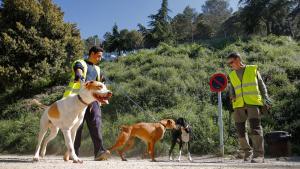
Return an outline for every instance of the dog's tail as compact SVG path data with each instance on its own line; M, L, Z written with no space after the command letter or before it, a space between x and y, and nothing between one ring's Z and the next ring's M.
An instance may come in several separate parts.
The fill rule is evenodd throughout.
M41 103L36 99L32 99L31 101L31 105L32 104L36 105L44 109L48 108L49 107Z

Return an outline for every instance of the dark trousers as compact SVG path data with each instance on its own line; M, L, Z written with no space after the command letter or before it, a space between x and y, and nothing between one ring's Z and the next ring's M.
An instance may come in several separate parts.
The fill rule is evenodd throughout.
M249 107L239 108L235 109L234 114L234 118L240 145L241 149L243 149L245 153L249 154L252 150L253 148L253 153L254 157L263 157L264 155L264 147L263 130L261 124L261 114L258 106L256 107ZM253 147L250 146L249 141L248 135L246 131L246 123L247 119L249 121L250 127L251 140L253 145Z
M94 145L94 151L95 157L99 151L101 151L105 150L103 145L102 132L101 127L102 123L101 114L101 110L99 105L98 102L92 102L87 108L85 114L84 119L82 123L79 127L77 131L75 140L74 145L74 147L76 155L79 155L79 150L81 143L81 138L84 122L85 121L86 121L89 131L91 137Z

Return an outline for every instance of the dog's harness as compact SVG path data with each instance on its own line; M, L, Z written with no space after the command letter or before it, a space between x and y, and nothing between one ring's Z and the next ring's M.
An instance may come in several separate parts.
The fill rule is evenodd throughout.
M90 105L85 102L85 100L84 102L82 98L78 93L77 97L80 102L87 106Z

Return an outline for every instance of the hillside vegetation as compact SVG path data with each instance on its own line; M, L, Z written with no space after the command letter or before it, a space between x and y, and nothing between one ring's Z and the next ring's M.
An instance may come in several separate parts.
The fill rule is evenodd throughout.
M113 145L118 134L120 125L129 124L142 121L153 122L163 118L173 118L186 117L193 129L192 154L217 153L219 141L218 128L216 121L217 111L217 95L209 90L209 79L212 74L221 72L228 74L230 71L224 59L231 51L239 51L247 64L257 64L269 91L273 104L272 113L264 115L263 124L265 133L274 130L284 130L292 133L293 152L300 154L300 120L300 44L288 37L267 36L269 37L255 37L248 39L236 39L229 41L208 41L204 43L173 46L162 43L155 49L147 50L142 50L112 62L101 62L101 71L106 75L109 88L114 92L109 105L105 105L102 109L103 125L103 135L106 147ZM30 97L22 97L14 92L1 94L0 100L3 106L0 123L0 151L8 153L30 153L34 151L37 139L39 120L43 110L31 104L30 100L35 98L48 105L61 98L63 91L63 86L50 86L35 93ZM233 122L230 115L232 111L227 92L222 92L225 129L225 149L227 153L232 153L237 149L237 145ZM61 132L58 137L49 144L49 153L62 153L64 145ZM91 154L93 148L88 131L85 129L83 137L85 138L81 149L82 153ZM157 153L166 154L170 143L170 134L166 133L164 140L157 145ZM138 146L132 152L141 155L145 148L142 143L138 142Z

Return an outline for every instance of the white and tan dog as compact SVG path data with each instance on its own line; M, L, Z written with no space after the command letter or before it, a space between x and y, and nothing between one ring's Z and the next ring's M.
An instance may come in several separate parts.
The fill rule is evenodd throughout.
M103 104L108 104L108 99L112 96L112 92L107 89L105 84L95 81L91 81L83 84L79 92L79 94L73 95L57 101L48 107L46 109L40 120L40 129L38 139L38 143L36 149L35 155L33 160L38 161L42 141L49 127L50 129L50 135L46 138L41 151L41 156L44 157L46 152L46 148L49 141L55 138L60 128L62 130L67 148L68 149L64 157L65 160L68 160L70 155L74 163L82 163L82 160L79 159L75 153L74 148L74 142L77 130L83 120L86 108L91 102L97 101Z

